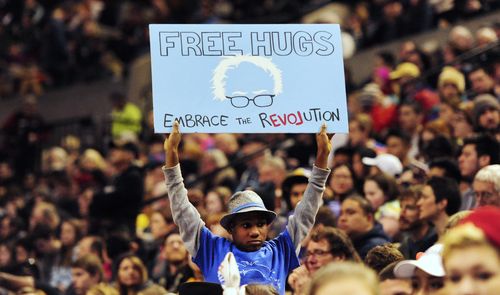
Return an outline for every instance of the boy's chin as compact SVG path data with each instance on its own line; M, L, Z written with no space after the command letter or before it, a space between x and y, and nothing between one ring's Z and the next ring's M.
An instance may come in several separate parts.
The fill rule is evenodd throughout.
M260 250L261 246L262 248L263 243L256 243L254 244L250 244L238 245L237 247L241 250L247 252L252 252Z

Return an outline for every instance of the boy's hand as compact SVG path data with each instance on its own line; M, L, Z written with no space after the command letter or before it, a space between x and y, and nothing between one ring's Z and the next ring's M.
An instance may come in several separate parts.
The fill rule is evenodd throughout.
M165 155L166 161L166 167L172 167L176 166L179 162L178 153L178 149L181 139L181 134L179 131L179 123L175 120L172 131L169 136L165 139L164 144Z
M328 163L328 157L330 153L332 148L331 139L333 135L334 134L327 134L327 126L325 122L321 127L321 128L320 132L316 135L317 149L317 153L315 165L320 168L325 169L327 169Z

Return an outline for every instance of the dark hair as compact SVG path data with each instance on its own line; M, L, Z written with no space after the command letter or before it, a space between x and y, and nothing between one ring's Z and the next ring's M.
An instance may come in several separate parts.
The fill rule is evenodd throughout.
M391 263L401 261L405 259L403 255L394 244L387 243L382 245L379 245L369 250L364 260L365 264L376 271L378 273L388 265Z
M442 158L437 158L433 160L429 163L429 169L436 167L444 170L444 176L447 177L454 179L457 183L459 183L461 179L461 175L460 170L457 163L455 159L444 157L440 157Z
M94 276L98 275L99 279L99 281L102 281L104 277L104 273L102 264L100 260L96 255L91 254L87 254L79 258L71 264L72 269L73 268L80 268L84 270L90 274L92 276Z
M365 182L369 180L371 180L375 182L383 192L385 197L388 198L384 201L386 202L395 200L398 196L399 195L399 191L398 186L394 178L391 177L383 173L380 173L375 175L369 176L365 179Z
M447 200L446 213L450 216L457 212L460 208L461 202L461 196L459 188L457 182L450 178L446 177L432 177L425 183L432 188L437 203L445 199Z
M311 240L315 242L319 242L321 240L326 240L330 247L330 252L332 256L337 257L342 257L346 260L356 262L358 263L363 262L354 247L350 238L342 231L336 228L332 227L323 227L325 228L318 229L311 234Z
M365 214L366 215L372 215L374 214L374 210L369 201L365 198L360 196L354 195L355 196L350 196L346 198L343 202L350 200L357 202Z
M468 145L474 145L478 157L485 156L485 155L490 157L490 161L489 165L496 164L500 164L499 155L500 149L500 145L496 139L489 135L485 134L481 134L473 137L466 138L464 141L463 146Z
M393 67L396 65L396 61L395 57L393 53L387 50L378 51L376 55L382 59L389 67Z
M334 213L329 207L325 206L321 206L318 211L316 215L315 221L314 225L318 225L320 224L326 226L335 227L336 225L336 217Z
M411 107L413 111L417 114L421 114L423 113L423 109L422 104L416 101L409 100L405 100L399 105L399 109L400 109L404 106L406 106Z
M411 136L407 133L399 129L393 128L391 128L387 133L385 137L385 141L387 144L387 140L391 137L396 137L400 139L408 146L411 144Z
M399 279L395 276L394 271L395 267L399 262L400 261L395 261L389 264L381 270L378 274L381 283L382 282L386 280L397 279Z
M422 153L427 159L431 161L435 159L453 155L455 154L455 147L450 139L443 135L439 134L436 137L425 143L421 147Z

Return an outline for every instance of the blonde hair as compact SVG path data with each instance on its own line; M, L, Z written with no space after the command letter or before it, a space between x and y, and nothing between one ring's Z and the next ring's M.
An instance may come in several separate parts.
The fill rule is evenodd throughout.
M470 223L466 223L455 227L448 231L443 237L441 241L443 245L443 251L442 256L444 261L453 250L465 248L475 246L487 246L492 247L496 250L499 255L500 260L500 250L495 247L488 241L486 236L481 229Z
M351 278L355 279L365 286L372 295L379 295L379 282L376 273L371 269L361 263L347 262L340 262L338 263L331 263L318 270L314 275L309 286L307 294L310 295L314 295L322 287L327 283L336 281L345 278Z

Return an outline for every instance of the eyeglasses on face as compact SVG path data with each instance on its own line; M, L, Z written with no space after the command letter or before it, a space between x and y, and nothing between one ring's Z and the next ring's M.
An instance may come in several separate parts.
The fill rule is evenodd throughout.
M319 249L316 249L312 251L308 251L304 254L304 258L308 258L312 256L318 257L322 257L332 253L329 252L331 251L327 251Z
M240 96L226 96L226 98L230 100L233 107L240 108L244 108L248 106L251 100L253 102L255 106L260 107L268 107L272 105L273 103L273 99L276 95L268 94L259 94L261 95L257 95L252 98L250 98L246 96L238 95Z

